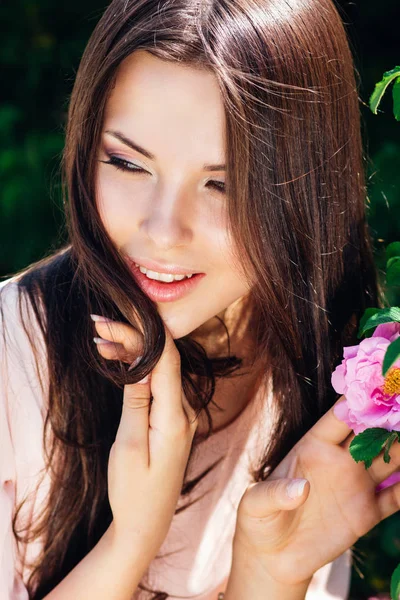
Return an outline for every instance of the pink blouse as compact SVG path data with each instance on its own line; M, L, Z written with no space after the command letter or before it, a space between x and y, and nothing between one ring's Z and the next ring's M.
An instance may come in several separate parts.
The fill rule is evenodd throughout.
M232 543L235 527L237 507L244 492L250 482L249 467L256 462L266 444L273 422L272 391L261 388L239 416L227 426L196 446L188 474L189 479L197 475L223 455L223 461L198 484L193 492L178 502L178 507L207 492L202 499L175 516L157 557L153 560L148 569L148 587L169 593L171 599L217 600L218 593L225 590L232 558ZM1 316L0 355L1 382L0 389L0 600L29 600L25 584L30 571L26 567L21 574L21 556L26 555L29 562L39 554L41 547L40 540L18 549L11 527L12 516L16 504L27 496L23 514L24 522L29 523L39 512L44 503L49 486L48 474L40 475L45 463L42 451L42 437L45 412L45 396L40 385L40 374L46 391L45 347L39 331L35 340L40 348L39 374L36 370L32 352L18 314L16 278L11 278L0 283L4 315L4 323ZM350 550L331 563L326 565L315 573L305 600L344 600L348 598L351 568ZM148 599L151 595L138 589L131 600ZM33 328L36 322L32 310L29 306L29 325ZM7 347L2 341L6 335ZM34 492L39 481L38 493Z

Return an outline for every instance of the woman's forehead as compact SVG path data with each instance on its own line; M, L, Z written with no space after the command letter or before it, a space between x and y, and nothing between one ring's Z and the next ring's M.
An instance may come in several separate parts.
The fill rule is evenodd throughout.
M165 155L171 156L184 145L188 157L209 164L223 164L225 156L225 121L224 106L216 77L212 72L162 60L141 49L129 56L120 66L116 75L115 85L106 104L104 130L119 131L146 149L158 159Z

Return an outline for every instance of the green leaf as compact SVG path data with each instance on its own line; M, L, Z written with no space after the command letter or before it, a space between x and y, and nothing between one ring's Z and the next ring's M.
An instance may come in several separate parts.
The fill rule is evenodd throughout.
M388 262L391 258L396 257L400 257L400 242L391 242L386 248L386 259Z
M373 459L365 459L364 461L365 469L367 469L371 467L372 465Z
M371 111L375 114L377 114L377 109L387 88L391 82L395 79L400 76L400 66L396 66L391 70L384 73L382 80L375 85L375 88L370 98L369 103Z
M385 353L382 368L382 375L385 376L392 365L398 359L400 355L400 337L390 343Z
M399 564L394 571L391 578L390 591L391 596L392 600L399 600L400 596L400 564Z
M374 328L381 324L392 322L400 322L400 307L391 307L389 308L379 309L366 320L362 327L360 326L358 337L361 337L364 333L370 329Z
M358 334L358 338L361 338L363 334L362 332L364 328L365 324L366 324L370 317L381 311L381 309L377 308L367 308L364 312L364 313L360 321Z
M393 89L393 110L396 121L400 121L400 78L396 78Z
M366 469L370 467L374 458L378 456L392 434L392 432L382 428L368 428L363 432L355 436L349 447L350 452L354 460L357 462L363 461Z
M399 262L400 260L400 256L393 256L387 261L386 268L389 269L390 269L392 265L393 265Z
M384 446L384 462L386 463L390 463L391 458L389 453L391 448L391 447L395 441L398 441L398 436L397 432L392 432Z
M400 286L400 258L394 257L389 261L387 268L386 277L386 281L389 286Z

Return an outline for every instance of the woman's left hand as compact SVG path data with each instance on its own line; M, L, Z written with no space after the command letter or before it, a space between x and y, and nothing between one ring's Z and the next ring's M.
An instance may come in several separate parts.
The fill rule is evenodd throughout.
M397 470L400 464L400 443L395 443L391 449L392 459L388 465L380 455L367 471L363 463L356 463L348 450L354 435L347 425L336 418L332 408L307 432L265 481L251 484L243 495L238 508L236 528L233 545L234 553L248 558L261 566L267 577L280 584L295 585L309 581L318 569L337 558L382 520L396 512L400 506L400 483L376 493L376 486ZM290 498L287 493L287 486L294 479L307 479L299 496Z

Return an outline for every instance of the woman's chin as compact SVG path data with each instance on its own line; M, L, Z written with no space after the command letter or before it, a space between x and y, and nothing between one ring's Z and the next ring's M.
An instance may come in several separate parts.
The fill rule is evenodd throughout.
M171 334L174 339L178 339L193 333L193 338L197 339L209 335L218 323L213 317L203 322L200 322L190 317L190 315L185 319L179 314L164 315L160 313L160 315Z
M183 319L178 315L171 315L167 316L161 315L163 321L174 339L178 339L183 337L189 334L197 328L198 324L194 323L190 323L190 320L187 321Z

